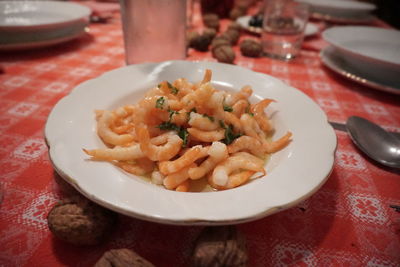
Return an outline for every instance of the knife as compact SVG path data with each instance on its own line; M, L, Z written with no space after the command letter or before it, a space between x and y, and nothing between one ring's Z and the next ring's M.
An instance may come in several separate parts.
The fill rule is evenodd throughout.
M347 128L345 124L343 123L329 121L330 125L335 129L340 131L347 132ZM395 137L400 139L400 132L397 132L389 131L391 134L395 136Z

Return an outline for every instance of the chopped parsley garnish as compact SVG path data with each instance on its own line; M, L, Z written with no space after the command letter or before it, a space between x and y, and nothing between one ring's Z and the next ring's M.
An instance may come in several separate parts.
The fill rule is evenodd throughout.
M156 102L156 108L163 109L164 107L165 100L164 97L161 97L157 99Z
M157 126L155 127L158 128L161 130L173 130L178 131L179 129L179 128L176 124L172 123L170 121L166 122L163 122Z
M219 123L221 127L225 129L225 134L224 132L225 138L221 141L227 145L231 144L233 141L243 135L240 133L234 133L232 125L226 126L222 120L220 120Z
M207 118L212 122L216 121L215 120L214 117L210 116L206 114L203 114L201 115Z
M177 88L168 82L167 81L167 85L171 91L172 94L177 95L179 91L178 88Z
M224 104L223 103L223 107L224 111L231 112L233 111L233 108L231 106Z
M169 121L163 122L157 126L155 127L158 128L161 130L172 130L177 132L179 137L183 140L183 142L182 147L186 147L188 140L189 133L188 132L183 126L179 126L175 124L170 121L173 114L180 114L176 111L170 110L167 111L170 112L169 117Z
M169 109L168 111L169 113L169 120L171 120L173 115L177 115L180 113L177 111Z
M178 135L183 141L182 147L186 147L188 140L189 133L188 133L187 129L186 129L183 127L178 127L181 129L178 131Z

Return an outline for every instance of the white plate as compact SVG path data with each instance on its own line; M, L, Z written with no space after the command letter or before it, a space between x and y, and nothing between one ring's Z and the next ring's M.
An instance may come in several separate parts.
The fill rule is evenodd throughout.
M262 28L260 27L249 26L249 22L251 18L251 16L242 16L237 19L236 22L240 24L242 28L250 32L257 34L261 34L262 32ZM306 26L304 34L307 37L312 36L318 33L319 31L319 29L317 25L313 23L309 22L306 25Z
M87 19L91 12L90 8L77 4L68 2L56 1L0 1L0 32L11 31L9 32L19 31L36 30L46 28L54 28L63 25L69 24L83 19Z
M351 19L354 18L361 18L370 14L376 7L374 4L355 1L349 0L296 0L299 2L305 3L309 5L311 10L311 13L315 13L323 15L327 15L332 17L345 18Z
M41 48L50 46L66 42L80 37L87 33L91 32L85 23L75 23L77 24L68 25L62 28L35 32L30 33L16 34L12 36L12 38L9 34L5 40L0 33L0 51L12 51L32 49Z
M71 40L84 34L89 22L88 18L91 12L89 8L78 4L58 1L2 1L0 4L0 50L15 50L28 49L48 46Z
M327 117L317 104L299 90L292 88L275 78L240 67L232 65L210 62L168 61L168 62L133 65L111 71L97 78L85 82L78 86L67 96L57 103L48 118L45 128L46 140L49 146L49 155L57 172L90 199L108 208L124 214L146 220L169 224L192 225L208 225L231 224L254 220L293 206L312 195L327 179L332 169L337 142L335 133L327 121ZM172 81L178 78L184 77L193 82L201 80L207 67L213 71L213 83L218 89L237 90L247 84L252 85L254 92L251 102L264 98L274 98L277 102L267 109L276 130L275 138L282 135L289 130L293 133L293 140L286 148L272 156L266 167L267 175L235 189L216 192L186 193L167 190L149 183L140 178L125 173L107 162L92 161L82 152L82 148L105 147L96 133L94 109L112 109L125 104L136 103L148 89L164 80Z
M400 84L400 31L374 27L360 26L342 26L340 27L334 27L324 31L322 35L324 39L333 46L345 56L354 69L358 69L367 76L377 80L381 79L384 80L397 81L397 84Z
M378 90L392 93L400 95L400 83L394 80L390 80L384 79L380 77L370 77L361 71L349 64L349 58L345 56L338 51L332 46L329 46L320 51L320 57L325 66L337 73L349 79L361 84Z

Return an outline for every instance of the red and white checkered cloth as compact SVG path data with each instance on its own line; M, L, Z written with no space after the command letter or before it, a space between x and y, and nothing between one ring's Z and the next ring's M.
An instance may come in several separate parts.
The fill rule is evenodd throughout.
M193 243L202 227L186 227L170 226L147 222L123 216L109 240L101 245L92 247L76 247L55 239L48 229L46 217L53 204L63 196L54 178L58 176L52 168L43 136L43 130L48 115L55 103L68 93L79 83L124 65L124 53L120 21L116 19L109 23L91 25L90 34L74 41L41 50L0 54L0 62L6 72L0 75L0 180L4 196L0 208L0 266L92 266L107 249L125 247L132 248L157 266L187 266ZM400 204L400 173L376 165L360 152L345 133L337 131L338 145L334 169L326 184L312 196L295 207L257 221L242 224L237 226L246 238L249 254L249 266L400 266L400 213L389 207ZM400 131L400 97L361 86L334 74L322 66L317 51L304 50L299 58L290 63L264 58L243 58L235 46L237 56L235 64L279 78L310 96L327 114L330 120L344 122L349 115L358 115L378 123L387 129ZM190 49L188 60L214 60L209 52L197 52Z

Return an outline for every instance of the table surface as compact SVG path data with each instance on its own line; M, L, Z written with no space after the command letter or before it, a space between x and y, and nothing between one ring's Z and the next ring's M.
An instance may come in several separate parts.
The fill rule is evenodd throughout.
M118 225L108 240L100 245L89 247L76 247L55 239L48 229L46 217L50 209L64 194L56 181L60 179L53 169L49 160L43 132L47 117L54 105L77 85L82 82L124 65L124 52L120 19L118 15L105 24L90 24L90 33L76 40L49 48L30 51L0 53L0 65L5 73L0 74L0 172L3 200L0 206L0 266L92 266L104 252L111 248L131 248L158 266L186 266L195 239L203 227L188 227L163 225L120 216ZM400 261L400 214L390 205L400 205L400 173L378 165L370 160L354 146L346 133L337 131L338 144L334 168L328 181L312 196L297 206L259 220L238 225L238 230L244 234L249 252L249 266L396 266ZM400 131L400 96L379 91L359 85L333 73L323 66L319 58L319 50L324 44L319 34L306 40L300 56L290 63L266 58L249 58L241 56L237 46L235 64L276 77L307 94L326 112L330 121L344 122L350 115L358 115L378 123L388 130ZM188 59L214 61L210 52L198 52L190 49Z

